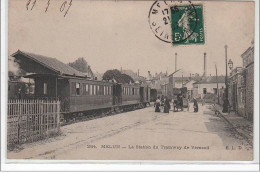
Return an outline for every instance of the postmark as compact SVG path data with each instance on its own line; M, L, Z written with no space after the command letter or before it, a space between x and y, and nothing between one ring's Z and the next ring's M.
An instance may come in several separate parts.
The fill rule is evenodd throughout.
M174 45L202 44L205 44L205 39L203 19L203 4L194 4L190 1L168 1L155 1L151 7L149 12L148 19L151 29L155 36L162 41L167 43L171 43Z

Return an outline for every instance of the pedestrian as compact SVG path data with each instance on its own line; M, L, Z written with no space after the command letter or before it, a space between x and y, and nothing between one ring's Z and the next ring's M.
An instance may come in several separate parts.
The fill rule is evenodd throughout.
M165 100L165 99L164 95L162 95L161 100L160 107L161 105L161 110L163 110L164 106L165 102L164 104Z
M194 97L194 102L193 109L194 107L194 112L198 112L198 103L196 99Z
M173 101L173 112L177 111L176 110L176 107L178 112L177 104L177 100L175 98Z
M187 110L189 113L189 100L187 100Z
M178 95L177 99L178 101L178 107L182 108L181 109L182 112L183 110L183 99L181 95ZM177 109L178 109L178 108L177 107Z
M160 112L160 98L159 95L155 103L155 112Z
M170 103L168 98L166 96L164 104L164 113L169 113L170 107Z

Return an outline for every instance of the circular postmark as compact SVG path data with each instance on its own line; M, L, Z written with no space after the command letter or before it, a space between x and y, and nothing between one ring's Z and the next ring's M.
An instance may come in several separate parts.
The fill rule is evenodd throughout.
M151 29L156 37L162 41L169 43L177 44L183 42L189 42L190 39L197 39L197 34L193 32L196 30L198 18L197 12L195 6L189 1L173 1L175 0L168 1L166 0L162 1L157 0L153 4L150 9L148 19Z

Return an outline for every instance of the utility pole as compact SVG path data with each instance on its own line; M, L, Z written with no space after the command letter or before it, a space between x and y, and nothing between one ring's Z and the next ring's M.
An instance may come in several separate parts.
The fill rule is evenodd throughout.
M228 105L228 81L227 77L228 79L227 69L228 71L227 66L227 50L228 46L226 45L224 46L225 50L225 61L226 69L225 84L226 85L225 92L225 98L223 106L223 111L221 112L226 113L228 112L229 103Z
M217 66L215 63L216 75L217 87L217 91L218 103L219 105L219 92L218 79Z

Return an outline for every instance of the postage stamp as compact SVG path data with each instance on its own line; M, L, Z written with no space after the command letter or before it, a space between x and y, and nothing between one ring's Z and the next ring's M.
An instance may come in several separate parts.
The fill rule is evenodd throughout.
M202 4L198 4L194 5L193 4L189 4L187 5L173 6L169 9L171 9L171 19L172 39L172 44L176 45L197 44L204 44L205 42L203 19L203 8Z
M155 1L150 10L148 18L151 29L156 37L162 41L169 43L173 45L182 45L201 44L205 44L205 38L203 14L203 4L194 4L190 1Z

